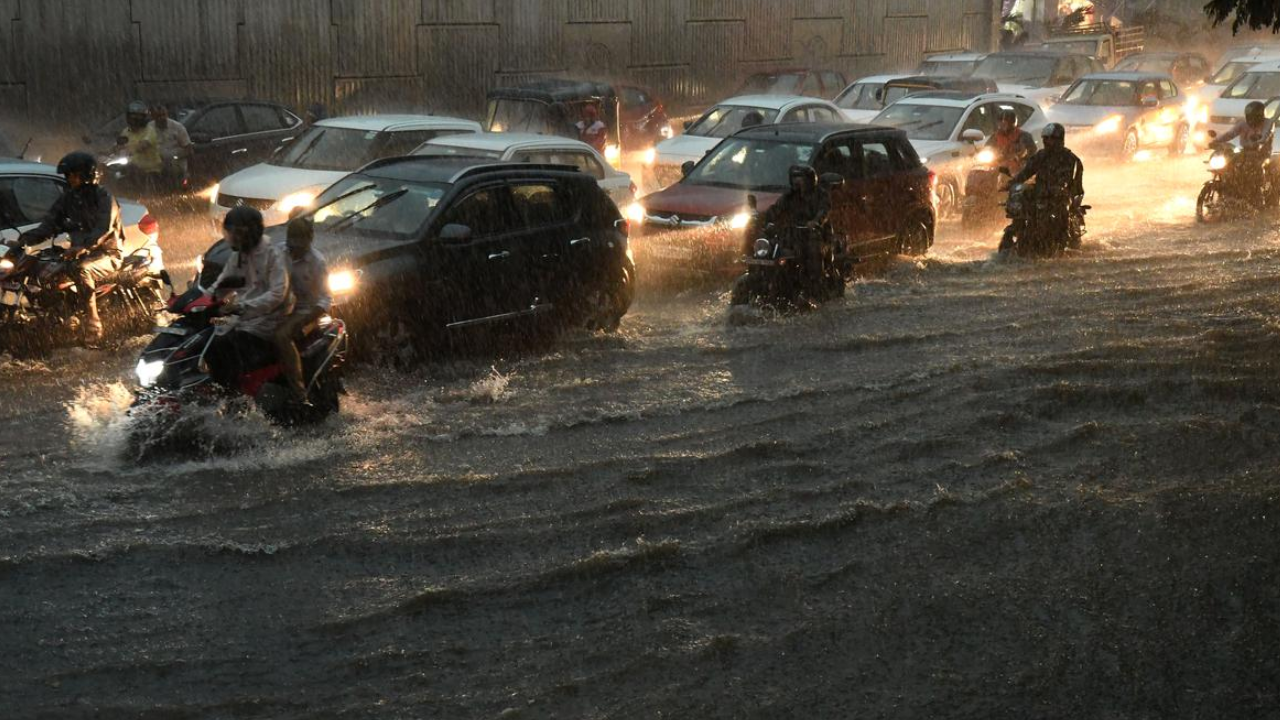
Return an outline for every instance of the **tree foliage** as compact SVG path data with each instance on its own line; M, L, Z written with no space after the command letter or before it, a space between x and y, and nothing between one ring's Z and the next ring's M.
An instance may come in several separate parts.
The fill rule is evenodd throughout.
M1203 9L1217 27L1231 17L1232 32L1238 32L1241 28L1246 27L1256 30L1269 27L1273 32L1280 32L1280 0L1210 0Z

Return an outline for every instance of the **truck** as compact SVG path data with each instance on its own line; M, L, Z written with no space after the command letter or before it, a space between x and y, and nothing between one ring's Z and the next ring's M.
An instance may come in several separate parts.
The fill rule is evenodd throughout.
M1105 23L1094 23L1067 27L1055 27L1043 44L1045 49L1089 55L1101 61L1106 67L1111 68L1126 56L1144 51L1145 44L1145 28L1141 26L1123 26L1114 28Z

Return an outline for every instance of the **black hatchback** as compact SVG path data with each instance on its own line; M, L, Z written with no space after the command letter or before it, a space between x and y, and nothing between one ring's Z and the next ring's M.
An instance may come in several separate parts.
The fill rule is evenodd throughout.
M607 330L616 329L634 299L635 270L628 244L627 223L594 178L568 166L504 163L473 159L408 157L376 161L331 186L315 202L316 248L328 259L329 285L340 314L353 325L356 339L405 327L427 342L469 327L575 325ZM201 282L208 288L230 253L221 242L205 256ZM282 241L283 226L268 231L274 241Z

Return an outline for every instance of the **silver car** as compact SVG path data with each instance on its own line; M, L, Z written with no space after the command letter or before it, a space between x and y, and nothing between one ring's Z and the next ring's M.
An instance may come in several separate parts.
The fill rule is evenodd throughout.
M1194 128L1194 117L1188 114L1188 101L1169 75L1156 73L1112 72L1087 75L1076 81L1046 113L1049 121L1066 126L1068 147L1079 154L1111 157L1125 161L1148 159L1154 149L1178 156L1187 151Z

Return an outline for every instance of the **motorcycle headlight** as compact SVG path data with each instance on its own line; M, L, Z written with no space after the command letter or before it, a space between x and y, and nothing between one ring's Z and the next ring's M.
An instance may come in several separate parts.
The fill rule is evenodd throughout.
M632 223L639 224L643 223L647 214L645 207L638 202L634 202L627 207L625 213L626 219Z
M660 130L660 135L665 139L671 139L674 135L673 129L669 124L665 124Z
M358 274L349 270L340 270L329 274L327 282L330 293L335 296L349 294L355 291L358 285Z
M643 162L647 165L652 165L656 163L657 155L656 148L647 148L643 154Z
M772 244L768 239L760 238L756 240L754 247L754 255L758 258L766 258L771 254L772 248Z
M311 206L314 202L316 198L316 194L309 191L302 191L287 196L282 199L276 204L276 208L282 213L287 215L298 208L305 208Z
M163 372L165 365L163 360L148 361L144 359L140 359L136 368L136 374L140 384L143 388L149 388L153 386Z
M994 163L996 159L996 155L993 149L987 148L979 152L976 158L978 163L988 165Z
M732 216L729 221L729 227L734 230L744 230L749 224L751 219L751 215L745 212L741 212Z
M1222 154L1215 154L1210 159L1208 165L1210 170L1220 170L1225 169L1228 163L1227 157Z
M129 159L126 157L118 157L107 161L106 164L109 167L123 167L129 165Z

